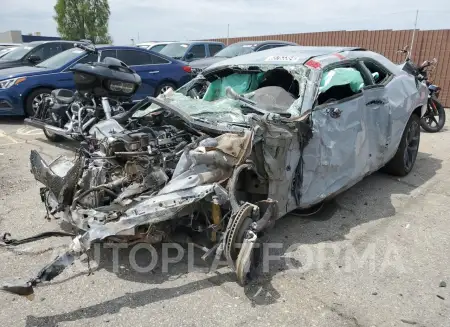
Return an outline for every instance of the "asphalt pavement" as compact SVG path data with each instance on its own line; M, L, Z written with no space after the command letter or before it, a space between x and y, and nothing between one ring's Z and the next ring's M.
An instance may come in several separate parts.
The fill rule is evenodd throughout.
M206 272L197 252L193 270L188 258L170 266L167 272L159 264L150 272L137 272L130 261L130 249L100 249L89 271L86 261L73 267L48 284L38 287L33 301L1 291L0 326L280 326L325 327L450 326L450 130L446 126L442 132L435 134L422 133L418 158L411 174L403 179L379 173L369 176L325 206L319 213L307 217L288 216L278 221L269 235L271 260L267 271L245 288L239 287L231 270L223 266L214 272ZM40 200L38 184L30 173L29 158L30 150L37 149L48 159L56 159L60 154L73 155L74 143L66 142L56 145L48 142L40 131L23 125L20 120L3 120L0 125L0 233L10 232L14 238L28 237L40 232L60 229L56 221L47 221L45 209ZM69 237L48 239L11 248L0 248L0 280L33 276L71 241ZM147 251L138 251L134 257L140 266L145 266L150 258Z

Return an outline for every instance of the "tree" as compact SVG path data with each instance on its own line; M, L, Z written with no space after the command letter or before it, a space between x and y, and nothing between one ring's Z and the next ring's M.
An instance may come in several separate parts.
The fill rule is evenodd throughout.
M110 12L108 0L58 0L54 7L56 14L54 18L57 24L57 31L63 39L72 40L78 40L85 39L90 40L96 44L108 44L113 41L108 33L108 25Z

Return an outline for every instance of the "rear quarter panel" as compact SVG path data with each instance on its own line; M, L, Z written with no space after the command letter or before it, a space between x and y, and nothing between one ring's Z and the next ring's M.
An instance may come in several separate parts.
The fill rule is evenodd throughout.
M420 82L418 88L414 78L414 77L406 73L400 73L393 78L391 82L386 85L386 94L389 101L391 112L392 129L391 132L391 139L386 156L387 160L390 160L395 154L399 145L403 132L410 117L416 108L421 108L427 103L428 91L425 85Z

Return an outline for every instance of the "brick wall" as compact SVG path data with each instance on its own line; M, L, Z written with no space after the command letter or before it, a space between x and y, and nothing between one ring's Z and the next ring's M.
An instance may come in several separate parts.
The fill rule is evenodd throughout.
M359 31L338 31L309 33L287 34L246 37L229 38L229 44L240 41L249 40L284 40L298 43L299 45L312 46L356 46L368 49L383 54L394 62L399 63L404 60L404 55L396 53L397 50L411 44L413 30L380 30L374 31L363 30ZM420 30L416 31L415 39L413 47L412 60L416 63L421 63L425 60L438 59L438 63L436 68L430 76L430 80L435 84L441 86L442 90L440 97L443 104L450 108L450 29L445 30L432 30L424 31ZM226 43L226 38L222 38L213 40Z

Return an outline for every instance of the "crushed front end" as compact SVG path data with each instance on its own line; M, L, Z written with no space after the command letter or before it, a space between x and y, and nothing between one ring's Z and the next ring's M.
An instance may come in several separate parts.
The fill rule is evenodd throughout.
M281 95L281 104L273 103L273 94L269 105L258 107L249 105L253 113L246 112L241 98L216 99L223 90L216 84L217 89L205 96L217 97L207 104L200 88L193 95L172 94L163 99L149 98L150 109L137 115L125 124L120 124L114 119L105 120L94 126L90 133L91 137L82 143L73 161L62 156L49 164L35 150L30 154L31 170L37 180L43 184L41 195L50 217L55 216L75 227L78 232L68 251L44 267L37 275L20 285L4 285L3 290L23 295L31 294L35 285L53 279L97 241L158 243L171 241L176 234L184 233L206 252L204 256L224 257L236 273L238 282L243 285L257 264L254 253L257 243L268 226L299 205L302 175L301 152L311 136L311 129L308 123L308 114L296 115L279 113L282 107L286 113L305 101L299 97L286 105ZM202 116L195 116L185 108L226 108L230 108L221 114L229 121L213 119L209 110ZM262 74L249 79L258 82ZM254 99L262 98L262 94L255 93ZM269 113L270 105L278 112ZM306 85L300 85L302 92L306 92ZM242 83L242 76L235 79ZM204 80L200 75L197 82Z

